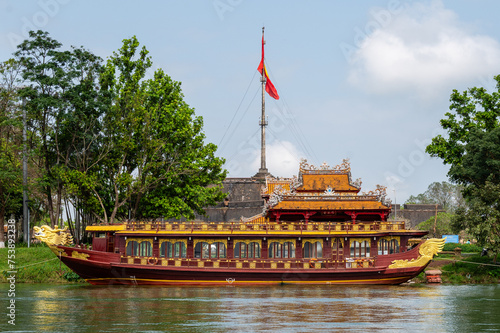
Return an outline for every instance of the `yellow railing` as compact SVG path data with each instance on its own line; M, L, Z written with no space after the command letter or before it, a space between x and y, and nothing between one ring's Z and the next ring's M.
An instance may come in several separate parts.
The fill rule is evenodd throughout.
M121 263L139 265L155 266L186 267L208 268L233 269L288 269L292 270L303 269L313 270L326 269L353 269L351 268L361 269L374 268L376 265L376 258L348 258L341 260L334 260L309 258L301 259L220 259L216 260L193 258L152 258L125 256L121 256Z
M369 223L363 222L311 222L307 223L303 222L278 222L256 223L253 220L251 223L233 222L210 223L206 222L125 222L125 231L174 231L197 232L239 232L243 231L251 233L293 232L295 233L316 232L328 233L337 232L357 232L380 231L392 231L405 230L405 222L373 222Z

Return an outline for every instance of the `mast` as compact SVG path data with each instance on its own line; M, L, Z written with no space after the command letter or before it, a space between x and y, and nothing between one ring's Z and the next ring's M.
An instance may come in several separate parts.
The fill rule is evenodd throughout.
M265 129L268 124L265 113L265 95L266 81L265 69L263 69L261 75L262 98L262 110L261 119L259 123L261 130L261 166L257 174L252 177L255 179L264 182L266 177L266 176L270 175L266 166L266 148L265 133ZM262 63L264 60L264 32L265 26L262 29Z

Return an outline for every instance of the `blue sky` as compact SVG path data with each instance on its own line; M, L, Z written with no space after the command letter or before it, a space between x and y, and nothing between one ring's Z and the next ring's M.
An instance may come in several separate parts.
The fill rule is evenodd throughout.
M322 1L307 2L303 1L216 0L196 1L100 1L52 0L26 1L0 0L0 60L7 60L30 29L43 29L67 48L72 45L85 47L105 59L121 46L122 40L135 35L150 52L155 68L162 68L174 79L181 82L186 101L204 118L206 140L219 145L219 155L226 158L229 175L235 177L253 176L260 166L259 147L260 85L256 70L260 60L261 27L265 26L267 68L281 98L278 102L266 96L267 112L269 116L267 166L274 176L290 176L297 173L300 157L316 165L326 162L332 166L340 164L344 158L350 158L353 179L362 178L364 191L373 190L377 184L388 186L388 196L400 204L410 195L424 192L431 182L445 180L448 169L439 159L430 158L424 151L431 138L440 132L439 121L448 110L451 90L479 86L494 89L493 76L500 73L500 3L496 1Z

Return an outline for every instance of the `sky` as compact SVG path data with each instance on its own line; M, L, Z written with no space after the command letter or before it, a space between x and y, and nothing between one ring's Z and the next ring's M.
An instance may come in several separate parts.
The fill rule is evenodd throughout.
M483 86L491 92L495 87L493 76L500 74L500 2L492 0L468 1L463 0L407 1L402 0L368 1L223 0L157 1L103 1L49 0L27 1L0 0L0 62L9 59L19 43L27 37L29 30L45 30L67 50L72 46L82 46L105 59L122 46L122 40L134 36L149 50L153 63L149 76L159 67L181 84L186 102L203 118L206 140L219 146L217 155L225 158L229 177L251 177L260 168L260 140L261 88L257 70L261 57L262 26L265 26L265 60L269 75L280 96L278 101L266 95L267 131L267 167L274 176L287 177L297 174L300 160L304 158L311 164L336 166L346 158L350 159L352 179L362 178L362 191L374 190L377 184L388 186L387 193L394 203L403 203L411 195L423 193L432 182L447 181L448 168L439 158L432 158L424 152L432 137L443 133L438 121L449 111L449 97L453 90L463 91L473 86Z

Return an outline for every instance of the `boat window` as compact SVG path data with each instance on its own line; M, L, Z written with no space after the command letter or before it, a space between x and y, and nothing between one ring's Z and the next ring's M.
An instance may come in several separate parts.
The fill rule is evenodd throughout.
M399 244L397 240L396 239L392 239L389 244L389 253L391 254L395 253L399 253Z
M186 246L184 242L164 242L161 244L160 251L160 257L175 258L186 258Z
M387 239L380 239L379 243L378 244L378 254L381 255L386 255L389 253L388 250L388 243L389 243Z
M140 253L139 251L139 256L148 256L148 257L152 256L152 248L150 243L148 242L141 242L140 245L140 249L139 247Z
M293 242L286 242L282 243L278 242L271 242L269 246L269 258L295 258L295 246Z
M256 242L251 242L247 244L244 242L237 242L235 246L234 253L234 257L237 258L260 258L261 255L260 244Z
M195 247L195 258L202 258L206 259L211 258L215 259L218 258L226 258L226 247L224 243L220 242L215 242L211 244L204 242L198 242Z
M370 242L366 240L362 241L359 241L355 240L350 242L350 256L353 257L370 257Z
M378 244L378 254L381 255L385 255L389 254L398 253L400 252L400 248L398 240L396 239L389 240L385 239L381 239Z
M127 245L126 251L126 255L129 256L137 256L138 254L138 249L139 245L138 242L134 241L130 241Z
M320 258L323 256L322 251L322 245L320 241L310 242L308 241L304 243L304 258Z

